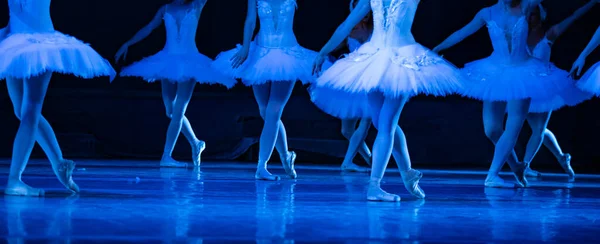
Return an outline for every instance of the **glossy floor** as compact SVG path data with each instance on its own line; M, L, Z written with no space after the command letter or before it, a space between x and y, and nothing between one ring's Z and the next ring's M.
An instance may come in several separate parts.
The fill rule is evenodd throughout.
M486 243L508 241L595 241L600 227L600 178L593 176L582 176L574 183L568 183L565 175L546 176L542 181L532 181L532 187L525 189L483 189L483 172L425 171L422 187L427 194L427 200L417 200L407 194L397 172L391 171L386 174L384 188L402 196L402 203L365 202L365 185L368 179L368 174L342 174L334 167L298 167L299 179L268 182L253 180L253 165L230 163L205 163L201 172L188 169L133 168L128 166L141 164L129 161L80 161L75 178L83 190L79 195L71 196L61 188L48 166L33 164L27 170L23 180L35 187L44 187L47 191L45 198L36 198L3 196L0 200L0 236L7 242L21 243L28 240L86 242L91 240L152 243L175 242L187 243L254 242L298 243L323 241L344 243L351 239L356 242L401 241L436 242L477 242ZM4 188L8 168L4 164L0 180ZM282 173L281 168L273 167L273 172Z

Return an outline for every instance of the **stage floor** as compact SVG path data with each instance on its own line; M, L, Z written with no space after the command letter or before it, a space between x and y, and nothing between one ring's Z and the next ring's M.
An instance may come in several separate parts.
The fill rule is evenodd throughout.
M427 195L426 200L417 200L407 194L397 171L392 170L386 173L384 189L401 195L402 203L365 202L365 188L368 178L368 174L342 174L337 167L297 167L299 178L295 180L284 179L278 182L254 181L253 176L253 165L244 163L204 163L201 173L192 169L165 169L129 166L158 164L157 162L109 161L78 161L79 169L74 176L82 190L81 194L70 196L59 184L47 164L34 162L26 171L24 181L35 187L46 188L46 197L40 198L3 196L0 200L0 237L8 242L21 243L25 241L70 241L74 243L87 243L92 240L104 242L183 243L262 242L291 243L314 242L396 242L400 241L478 243L513 241L585 242L597 241L600 228L600 177L588 175L579 177L575 183L568 183L565 175L549 175L541 181L530 180L532 186L525 189L491 189L483 187L484 172L464 171L423 171L425 175L421 185ZM4 189L8 170L7 165L3 165L0 186ZM283 173L283 169L273 162L272 173ZM503 179L513 181L512 177L505 175Z

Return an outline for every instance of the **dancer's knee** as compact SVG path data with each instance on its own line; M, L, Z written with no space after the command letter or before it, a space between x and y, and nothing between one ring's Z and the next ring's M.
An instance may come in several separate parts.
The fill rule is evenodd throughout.
M502 127L491 125L493 126L485 126L484 130L485 132L486 137L493 142L496 143L502 135L503 131Z

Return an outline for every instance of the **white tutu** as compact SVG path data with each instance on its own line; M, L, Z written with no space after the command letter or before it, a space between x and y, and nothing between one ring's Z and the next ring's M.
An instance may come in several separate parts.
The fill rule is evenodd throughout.
M583 90L589 92L593 93L596 95L600 95L600 62L598 62L589 69L581 78L577 84L578 87Z
M395 97L403 95L414 96L420 94L440 96L449 95L461 89L462 85L461 74L459 70L439 56L418 44L410 45L398 48L378 48L368 41L356 51L337 61L319 77L315 83L316 87L311 89L312 100L318 107L327 113L343 119L350 118L361 118L369 116L368 93L373 92L382 92L384 96Z
M550 98L544 99L531 99L530 112L537 113L548 112L556 110L566 106L574 106L592 98L593 94L580 90L576 85L576 81L568 77L569 73L566 71L560 69L550 63L550 69L553 74L558 77L563 79L558 79L556 84L560 86L559 93Z
M193 80L203 84L221 84L229 88L233 87L237 82L236 80L229 78L213 69L211 67L212 60L206 56L194 51L183 53L174 53L165 51L161 51L154 55L146 58L122 69L120 76L131 76L140 77L149 82L153 82L159 80L167 80L171 82L181 82Z
M317 53L313 51L306 49L298 45L293 47L281 48L271 48L259 46L253 41L250 47L248 56L245 62L239 68L233 69L231 63L231 58L243 47L239 45L234 49L223 52L218 56L213 64L213 68L222 72L229 77L241 79L244 84L248 86L263 84L273 81L278 82L296 82L298 79L304 83L312 82L315 78L312 74L312 66Z
M487 58L466 64L463 70L465 76L469 78L472 82L462 91L462 95L484 101L504 101L526 99L530 98L539 102L555 98L566 87L567 77L569 75L559 71L559 69L535 58L530 58L522 62L508 64L492 56Z
M73 37L55 31L51 33L16 33L10 35L0 43L0 80L8 77L17 78L28 78L39 75L47 71L66 74L70 74L84 78L92 78L102 76L110 76L112 81L116 73L108 61L103 58L87 44L80 41Z

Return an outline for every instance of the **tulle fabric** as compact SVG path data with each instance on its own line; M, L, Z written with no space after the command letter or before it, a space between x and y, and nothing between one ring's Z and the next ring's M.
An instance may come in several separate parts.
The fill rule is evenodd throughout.
M578 87L583 90L594 94L597 96L600 96L600 62L598 62L589 69L581 78L577 84Z
M530 112L536 113L549 112L568 106L574 106L592 98L594 94L583 91L576 86L576 81L570 78L568 72L557 67L550 63L550 69L555 76L562 79L557 79L557 84L559 87L559 92L550 98L542 99L531 99Z
M163 50L152 56L143 59L123 69L120 73L121 76L127 76L140 77L149 82L161 81L178 82L184 82L192 80L204 84L218 84L223 85L229 88L233 87L238 81L230 78L211 68L213 60L206 56L196 51L192 51L181 53L168 52Z
M317 53L297 45L292 47L278 48L273 48L263 47L252 42L250 46L248 57L244 63L239 67L234 69L231 64L231 58L243 47L239 45L234 49L220 53L211 67L232 78L236 78L241 79L244 84L248 86L264 84L268 82L295 82L299 80L303 83L308 83L312 82L316 79L312 74L312 66Z
M466 64L463 70L465 76L469 78L472 82L461 92L462 95L484 101L503 101L529 99L541 101L554 99L565 87L567 75L559 69L535 58L529 58L521 62L505 62L501 59L492 56L487 58Z
M54 72L66 74L71 74L79 77L88 79L101 76L109 76L111 80L115 77L116 73L108 61L100 56L97 52L88 45L73 37L55 31L50 33L18 33L12 34L0 42L0 78L15 78L24 79L36 76L46 72Z
M387 97L412 96L421 94L439 96L449 95L462 89L461 72L451 64L422 46L418 44L410 45L398 48L378 48L368 41L356 51L339 60L326 70L322 74L311 89L312 100L320 109L331 115L341 118L362 118L370 116L369 111L368 94L372 92L381 92Z

